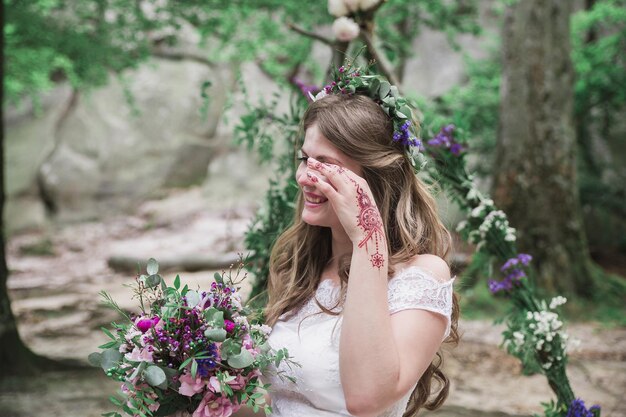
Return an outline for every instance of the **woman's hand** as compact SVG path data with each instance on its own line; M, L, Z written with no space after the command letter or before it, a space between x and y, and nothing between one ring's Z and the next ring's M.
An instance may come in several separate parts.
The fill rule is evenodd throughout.
M387 255L379 252L379 243L384 246L385 236L382 219L367 182L353 172L337 165L323 163L309 157L307 161L307 175L311 181L316 184L316 188L328 199L350 239L359 248L364 248L370 256L370 260L373 267L380 268L384 266Z

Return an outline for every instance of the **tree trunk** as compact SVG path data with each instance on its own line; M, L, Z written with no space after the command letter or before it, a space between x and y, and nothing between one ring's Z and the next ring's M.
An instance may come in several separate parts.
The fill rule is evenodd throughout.
M7 267L4 232L4 202L5 198L4 157L4 121L3 117L0 121L0 371L0 379L18 374L34 374L41 370L50 369L52 362L36 355L24 345L18 332L16 321L11 309L11 305L7 287L7 283L9 272ZM4 97L4 83L0 83L0 109L3 115ZM4 57L4 30L0 34L0 46ZM4 16L4 1L0 6L0 16Z
M533 255L538 285L552 292L590 296L592 288L592 266L583 225L576 174L576 142L573 116L574 76L570 55L570 26L571 2L559 0L523 0L507 8L503 32L503 68L501 90L501 102L493 195L496 202L507 214L511 224L518 230L518 250Z

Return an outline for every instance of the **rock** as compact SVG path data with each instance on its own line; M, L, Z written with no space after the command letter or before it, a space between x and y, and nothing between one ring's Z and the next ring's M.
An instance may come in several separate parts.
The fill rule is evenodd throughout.
M226 139L215 137L228 92L232 84L232 71L227 65L211 67L193 62L177 62L155 59L135 71L126 74L137 114L125 98L124 87L117 79L112 79L108 86L80 95L56 131L57 147L53 146L55 127L70 95L66 86L55 93L56 105L45 108L40 122L34 121L25 114L16 113L7 124L7 179L10 198L27 190L31 198L37 198L39 192L36 178L38 171L42 174L41 189L60 220L79 220L99 218L113 210L128 209L165 186L184 186L203 182L216 144ZM205 117L201 115L202 99L200 95L202 84L211 79L212 85L207 91L210 98ZM42 221L37 217L20 222L10 219L16 226L38 224Z
M203 255L169 256L163 256L158 259L160 270L191 271L189 272L224 269L228 268L239 260L239 256L234 252L229 254ZM146 263L145 258L136 257L121 255L112 255L107 262L109 267L116 272L135 272L138 264L141 265Z

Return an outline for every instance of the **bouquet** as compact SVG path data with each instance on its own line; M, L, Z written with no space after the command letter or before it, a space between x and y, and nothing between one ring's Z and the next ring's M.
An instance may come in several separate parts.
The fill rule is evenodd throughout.
M208 291L195 291L185 286L181 289L180 277L176 276L173 287L169 287L158 273L158 262L151 258L147 265L147 275L137 275L133 289L141 310L140 314L126 314L106 292L101 292L106 304L121 313L126 323L112 323L113 331L101 328L111 341L98 347L104 351L88 355L91 365L102 367L108 377L120 381L124 400L111 396L110 401L130 416L147 416L192 415L196 417L228 417L245 404L257 411L262 408L267 413L272 411L263 398L269 386L259 380L262 371L272 364L277 368L282 361L293 364L286 349L272 350L266 341L271 328L262 324L251 324L248 320L249 312L242 306L237 279L243 267L240 261L234 280L231 272L216 273ZM122 417L118 411L102 414L107 417Z

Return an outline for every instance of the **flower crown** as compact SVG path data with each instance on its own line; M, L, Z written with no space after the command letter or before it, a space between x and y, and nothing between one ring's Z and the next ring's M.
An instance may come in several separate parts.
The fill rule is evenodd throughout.
M374 100L392 120L394 128L393 141L401 143L410 151L412 146L418 150L422 147L421 141L417 138L416 129L412 122L413 114L408 100L400 95L397 87L389 83L385 77L373 74L362 74L360 68L352 68L351 65L345 65L334 71L333 81L328 85L322 88L315 96L309 91L309 96L313 102L331 94L359 94L367 96Z

